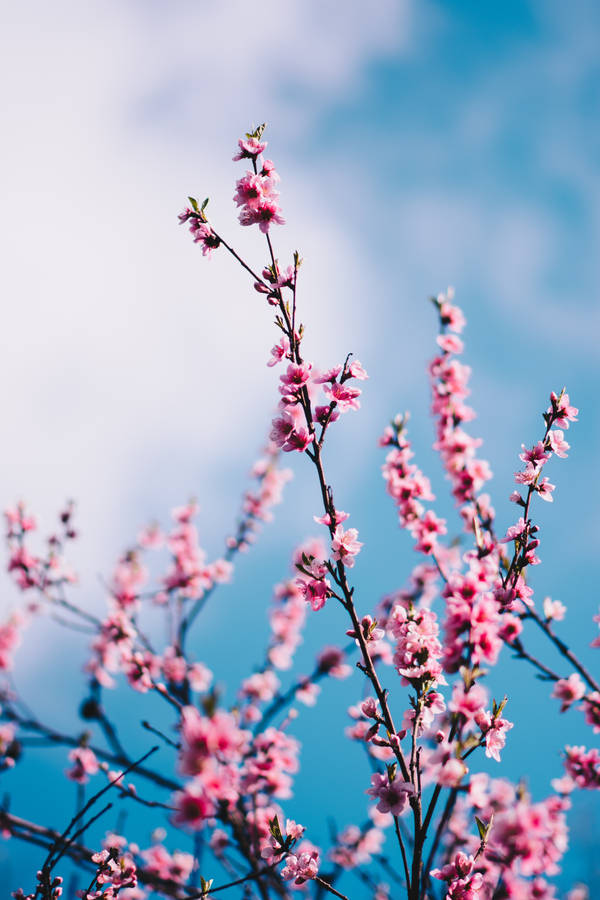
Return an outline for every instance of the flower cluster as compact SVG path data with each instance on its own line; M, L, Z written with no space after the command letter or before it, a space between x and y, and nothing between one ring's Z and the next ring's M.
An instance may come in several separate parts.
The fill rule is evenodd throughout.
M564 388L558 396L554 391L550 396L550 405L544 414L545 430L543 439L529 449L522 445L521 460L525 465L523 470L515 473L515 482L527 488L525 497L516 489L509 498L524 510L517 523L509 528L504 541L514 543L514 556L502 585L506 601L511 602L515 597L526 602L531 598L532 591L524 583L523 572L528 566L539 564L540 560L536 553L540 542L536 535L538 529L530 520L529 513L532 496L536 494L543 499L551 502L555 486L549 482L548 477L541 477L543 467L553 454L564 459L570 446L564 439L563 428L568 428L570 422L577 421L578 409L570 404L569 396Z
M329 425L338 419L340 414L360 407L361 390L353 384L357 380L365 380L368 376L359 361L346 361L344 365L339 364L324 372L315 371L311 363L301 361L298 353L292 354L289 348L291 340L285 337L286 343L281 343L272 349L272 365L287 357L295 360L289 364L280 378L279 390L281 395L278 414L274 419L270 436L272 441L285 452L294 451L305 452L317 438L316 429L321 426L320 444ZM296 282L285 279L281 285L277 281L277 293L273 294L275 303L282 303L281 290L283 286L293 287ZM327 403L314 403L316 391L321 387ZM294 346L298 348L300 337L294 334Z
M77 895L83 900L115 900L124 889L137 887L137 868L131 855L127 853L123 854L115 846L92 855L91 859L97 866L95 881L95 889L79 891Z
M419 559L404 588L390 591L377 605L352 583L354 562L364 546L349 514L337 508L325 445L331 424L360 407L365 370L352 356L326 370L305 358L297 286L302 259L296 251L290 264L278 263L272 225L283 224L275 165L265 157L264 125L242 137L234 159L250 163L233 195L242 226L256 225L265 238L263 263L246 262L208 221L206 204L191 198L180 218L208 258L216 247L240 264L266 302L278 333L267 364L278 379L278 402L266 449L252 470L253 481L222 555L210 556L200 541L198 504L193 500L173 510L169 526L149 523L120 557L105 585L106 611L81 609L70 595L75 578L63 553L75 535L72 503L65 507L44 551L34 548L37 523L22 503L6 511L9 572L23 595L22 604L0 627L0 769L4 776L48 743L64 745L66 788L76 793L78 808L63 833L14 815L7 800L0 812L1 834L41 845L47 856L31 899L58 900L63 884L53 870L64 856L96 868L78 895L84 900L146 900L151 896L200 898L235 887L245 896L345 896L345 882L355 877L375 900L403 895L418 900L441 893L450 900L552 900L555 891L548 879L557 873L568 842L566 818L572 790L600 788L600 750L567 745L562 776L552 782L554 793L539 802L530 798L524 781L516 785L477 771L477 761L499 763L513 723L503 716L508 697L492 701L485 679L504 645L549 683L563 713L576 704L594 734L600 733L600 685L554 630L566 608L548 596L537 610L525 569L538 564L538 530L530 515L533 496L552 501L554 488L543 473L551 456L567 457L565 431L579 415L565 391L551 394L542 438L521 451L522 470L516 473L518 518L499 540L491 498L482 492L492 473L478 453L481 442L464 429L476 414L468 404L470 369L462 362L464 317L450 290L434 299L441 329L430 368L435 444L456 502L462 537L427 504L435 500L429 480L418 467L406 432L407 415L396 417L380 439L387 453L382 472L403 528L412 536ZM291 571L275 587L261 648L235 686L223 686L223 668L238 647L255 649L260 618L255 590L243 618L247 632L218 651L214 621L203 615L204 629L191 630L212 596L226 594L237 553L249 550L262 523L269 520L291 472L278 468L280 455L294 450L315 473L319 500L313 519L327 530L324 540L306 539L292 554ZM292 802L301 753L294 721L328 687L353 673L347 737L359 744L371 767L363 815L338 833L331 819L329 846L317 847L281 808ZM87 731L70 733L37 719L8 675L23 626L48 607L59 625L90 634L91 654L86 666L87 692L79 710ZM85 846L112 803L98 803L107 794L144 810L143 826L155 815L169 828L154 828L148 848L119 833L138 824L123 815L95 855ZM323 768L322 749L335 745L336 717L327 716L313 730L322 810L329 812L328 786L348 788L348 774ZM347 645L322 644L308 674L290 673L306 626L325 628L332 622ZM564 676L533 654L526 628L532 623L570 669ZM109 686L131 690L127 728L111 718L119 708L104 692ZM129 745L139 711L142 729L160 740L140 758ZM194 842L189 853L173 849L178 829ZM209 856L217 885L199 875ZM211 670L191 654L211 651ZM236 610L228 610L227 634L233 638ZM322 611L328 601L336 606L314 620L306 610ZM97 794L88 795L89 779L103 783ZM136 785L122 780L133 771ZM578 888L568 900L583 900Z
M416 540L415 550L427 554L434 554L438 549L438 539L447 532L446 523L431 510L424 511L423 501L434 501L429 480L416 465L409 461L414 455L406 435L406 426L407 416L398 415L380 438L380 445L393 447L386 456L383 472L387 490L397 504L401 528L405 528Z
M504 779L492 779L482 772L471 776L467 792L457 801L448 829L449 850L452 854L455 847L464 847L463 853L475 855L480 849L481 836L469 835L469 824L476 815L481 823L488 823L485 853L478 856L475 869L482 874L484 885L496 885L501 876L510 897L534 897L549 900L555 896L552 887L543 876L551 876L559 871L559 863L567 847L566 812L569 806L568 800L554 795L534 804L522 785L517 788Z
M405 682L426 690L437 685L446 683L442 673L442 654L443 650L439 637L439 629L436 613L426 608L419 609L407 608L399 604L393 608L388 621L388 628L396 641L394 656L394 665Z
M190 197L191 207L186 207L182 213L178 217L181 224L189 222L189 230L192 236L194 242L200 244L203 255L210 258L213 250L219 247L221 243L221 239L213 230L206 218L204 211L208 202L206 200L200 209L195 199Z
M24 504L20 503L14 507L6 509L4 514L7 528L6 539L9 552L8 569L19 588L24 591L34 588L50 602L55 601L58 591L63 587L76 582L76 575L64 558L64 549L67 543L78 537L72 523L74 509L73 504L68 504L59 514L59 528L46 539L47 549L43 555L32 553L29 546L30 535L38 529L35 517L28 512Z
M437 879L448 882L446 898L453 900L477 900L484 885L482 873L474 871L475 861L472 856L468 856L463 852L458 852L452 861L440 869L432 870L431 875Z
M600 751L594 748L589 750L582 746L566 746L565 751L565 769L575 786L585 789L600 789Z
M483 485L492 477L488 462L477 459L476 452L482 441L472 437L462 429L461 425L474 419L476 414L465 402L470 392L468 386L471 370L456 358L464 349L463 343L457 336L464 328L465 320L461 310L450 302L455 298L453 288L448 288L447 292L433 299L439 314L441 330L437 342L442 352L431 361L429 368L432 392L432 413L436 421L437 440L433 447L439 452L452 487L453 495L461 506L477 503L477 497Z

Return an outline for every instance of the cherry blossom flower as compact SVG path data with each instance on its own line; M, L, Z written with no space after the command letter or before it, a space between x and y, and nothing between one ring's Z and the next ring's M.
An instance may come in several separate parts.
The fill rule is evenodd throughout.
M99 770L99 764L95 754L90 748L84 747L79 747L69 751L68 758L73 764L72 768L65 771L68 778L80 784L86 784L89 780L89 775L95 775Z
M374 773L371 777L371 787L365 792L374 798L378 799L377 808L380 812L385 813L389 812L395 816L401 815L407 804L408 798L414 794L414 789L410 783L395 779L390 781L388 774L383 775L379 773Z
M561 712L565 712L573 703L581 699L585 693L585 686L577 673L574 673L565 679L560 679L556 682L551 696L561 700Z
M344 531L340 525L337 525L332 540L331 546L333 559L342 563L346 566L350 568L354 566L355 558L362 548L363 544L357 540L358 532L356 528L351 528Z

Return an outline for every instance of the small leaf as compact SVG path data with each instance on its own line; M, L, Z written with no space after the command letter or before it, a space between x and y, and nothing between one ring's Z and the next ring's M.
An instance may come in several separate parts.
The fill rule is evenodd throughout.
M494 719L500 716L508 701L508 697L505 695L498 707L495 700L493 701L494 715Z
M487 836L487 827L484 822L475 815L475 819L479 835L481 841L485 841Z
M283 845L283 838L279 823L277 815L272 820L268 820L269 828L271 834L277 841L281 845Z
M487 824L486 824L480 819L475 815L475 819L481 842L484 846L486 844L492 827L494 816L493 811Z

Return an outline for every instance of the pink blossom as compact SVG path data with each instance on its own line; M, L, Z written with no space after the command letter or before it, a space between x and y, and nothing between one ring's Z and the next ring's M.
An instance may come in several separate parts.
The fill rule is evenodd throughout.
M330 424L336 421L340 418L340 412L331 405L316 405L314 411L314 420L324 427L328 423Z
M196 779L187 783L182 791L175 794L174 799L175 808L174 819L176 824L196 830L202 827L206 819L214 815L216 809L213 802L207 795L201 779Z
M426 684L430 687L440 683L445 683L442 673L441 657L443 649L438 637L439 629L435 613L427 609L414 609L409 611L397 604L392 611L388 626L397 641L393 662L401 676L413 684Z
M162 844L157 844L140 853L145 862L146 870L162 879L171 880L183 885L188 879L194 867L194 858L192 854L176 851L171 854Z
M468 772L468 768L462 760L452 756L443 763L438 771L436 779L437 783L445 787L457 787Z
M303 363L299 365L292 363L287 368L285 373L280 376L280 380L285 388L286 393L290 388L297 389L306 384L309 380L312 367L310 363Z
M500 751L504 748L506 740L506 732L513 728L513 723L499 716L492 716L484 711L475 714L475 722L481 730L485 737L485 741L486 749L485 754L488 758L492 758L500 763Z
M303 594L304 598L310 605L314 612L323 608L327 599L331 594L331 587L328 579L298 579L298 584Z
M549 458L550 454L546 452L542 442L539 440L535 446L529 450L523 444L522 447L523 452L518 456L522 461L528 464L530 463L534 466L539 467L545 463Z
M559 398L553 391L550 396L551 406L547 409L547 414L552 416L553 424L556 424L563 428L569 429L569 422L573 422L578 421L578 409L570 405L570 399L568 394L563 390Z
M165 538L158 524L156 523L152 523L141 530L138 536L138 542L141 547L145 548L158 549L163 546Z
M462 682L457 682L454 687L451 701L448 708L453 712L462 714L467 722L474 721L476 714L486 705L488 697L488 692L484 687L476 683L472 685L467 692Z
M241 687L241 692L245 697L262 702L266 702L272 699L277 692L280 686L279 680L272 670L268 669L264 671L255 673L244 680Z
M271 195L261 198L253 208L246 206L241 212L239 216L240 225L249 226L258 224L261 232L267 233L272 223L283 225L286 222L282 215L276 199Z
M237 206L246 206L252 210L256 210L264 198L273 197L277 197L277 193L274 188L274 184L270 179L248 171L242 178L237 181L236 188L236 193L233 199Z
M500 638L504 641L510 644L514 642L516 638L520 635L523 629L523 625L519 617L508 614L505 614L502 618L502 623L498 631Z
M560 622L564 619L567 608L558 600L553 600L549 597L544 597L544 615L548 620L552 619L556 622Z
M326 385L323 390L330 401L336 403L341 412L345 412L351 409L359 410L360 404L358 399L361 394L361 389L350 387L347 383L341 384L337 382L333 382L330 386Z
M84 747L79 747L69 751L68 758L73 764L72 768L65 771L68 778L80 784L85 784L89 780L88 776L96 774L99 770L99 764L95 754L90 748Z
M574 673L565 679L560 679L556 682L553 690L551 696L561 700L561 712L565 712L574 702L582 698L585 693L585 686L577 673Z
M444 334L437 337L436 341L443 351L450 353L461 354L464 349L464 343L456 335L450 334Z
M378 827L362 830L354 825L349 825L338 835L337 844L330 852L329 858L337 865L346 870L350 870L370 862L373 854L378 854L381 850L384 838L383 832ZM392 818L387 814L376 814L382 818Z
M303 682L300 678L300 685L296 690L295 695L297 699L305 705L311 707L315 705L321 689L318 685L305 678Z
M377 622L371 615L366 615L361 618L360 625L360 631L365 642L369 644L376 645L385 637L385 630L377 627ZM346 631L346 635L355 639L357 646L360 646L357 631L353 628Z
M219 247L221 242L219 237L215 233L209 224L201 221L195 217L190 226L190 230L194 242L201 244L202 254L210 258L213 250Z
M365 380L369 377L367 373L361 364L358 360L354 360L347 368L347 376L354 378L358 380Z
M319 670L337 679L345 679L351 674L352 670L350 666L345 662L345 657L344 653L339 647L333 646L329 646L323 648L317 657L317 663Z
M378 701L373 697L369 697L361 703L361 710L364 715L369 718L375 719L379 717L380 713L378 705Z
M27 512L24 504L21 502L14 507L9 507L5 509L4 514L7 526L7 537L11 538L17 535L17 534L35 530L37 526L36 518Z
M213 678L212 672L202 663L195 663L189 666L187 675L190 686L195 692L204 692L209 688Z
M253 137L245 139L238 139L239 152L233 156L233 161L238 161L246 158L255 159L264 152L268 142L261 141Z
M516 524L509 527L505 536L502 540L503 543L509 542L518 539L527 532L527 526L522 516L520 517Z
M304 452L315 439L315 435L309 432L304 428L299 428L293 432L282 447L285 453L293 451Z
M515 481L520 484L532 485L537 477L538 473L538 469L532 464L528 463L522 472L515 472L514 475Z
M227 833L221 829L217 828L212 832L209 842L209 846L218 858L222 857L224 850L228 847L230 842Z
M308 880L313 879L317 876L319 869L319 855L318 851L314 850L309 852L299 852L298 855L292 854L288 854L285 860L285 866L281 871L281 875L284 880L295 880L295 884L300 885Z
M315 373L313 379L316 384L334 383L342 371L343 367L340 363L333 367L320 373Z
M182 751L180 757L180 768L183 773L194 776L202 772L211 758L216 758L225 763L239 762L248 745L249 733L239 728L233 715L222 710L216 710L212 716L202 716L195 707L187 706L182 711L181 728Z
M333 559L342 563L350 568L354 566L355 557L360 551L363 544L357 540L358 532L356 528L351 528L344 531L340 525L337 525L332 540L331 546Z
M271 368L273 366L289 355L290 349L289 341L286 337L282 337L278 343L271 348L271 358L267 364Z
M548 434L548 439L551 449L558 457L565 458L567 457L567 452L570 448L570 446L566 440L564 440L564 432L558 428L554 430L550 430Z
M566 756L565 763L565 768L568 775L574 780L578 787L585 789L596 789L600 788L600 752L595 748L588 750L583 746L567 746L565 749Z
M345 521L349 518L350 514L345 512L341 510L335 510L334 517L336 526L339 525ZM327 513L319 517L315 516L313 517L315 522L328 526L332 524L332 517Z
M273 181L276 182L280 181L280 175L276 172L274 164L271 160L264 159L262 163L261 174L262 175L269 178ZM264 146L266 147L266 142Z
M291 413L286 410L278 417L273 420L270 437L273 442L285 452L290 452L294 450L302 452L310 445L314 439L314 434L309 434L305 428L301 427L297 428L295 419Z
M167 647L164 653L162 663L162 669L165 679L176 684L181 684L186 677L187 671L187 664L184 657L180 655L174 647Z
M473 867L475 863L473 856L468 856L460 851L454 858L453 862L440 869L431 870L431 876L448 882L448 891L446 895L447 900L477 900L484 885L483 875L479 872L473 873Z
M540 498L548 502L553 502L552 492L555 490L555 485L551 484L548 478L544 477L541 482L536 485L536 490L539 494Z
M600 733L600 692L596 691L593 691L583 698L583 707L585 714L585 720L587 724L591 726L594 733Z
M440 308L440 316L441 322L455 332L460 333L462 332L466 323L466 320L462 311L458 306L454 306L446 302L442 302Z
M371 777L371 787L365 792L373 797L378 799L377 808L380 812L385 813L390 812L393 816L401 815L408 801L408 797L414 795L414 790L411 784L397 779L390 781L387 774L374 773Z

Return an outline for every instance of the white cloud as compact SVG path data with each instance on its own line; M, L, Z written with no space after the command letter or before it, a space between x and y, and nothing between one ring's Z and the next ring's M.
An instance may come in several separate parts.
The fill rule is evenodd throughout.
M221 252L208 265L174 218L189 191L210 191L215 219L229 224L237 242L262 261L265 249L256 236L238 230L230 203L237 167L230 161L236 133L261 116L273 120L271 152L277 158L283 134L299 136L342 92L358 88L370 58L403 50L408 40L410 4L389 0L347 7L342 17L335 2L262 3L259 9L244 3L26 3L11 7L0 41L4 137L3 146L1 237L3 249L4 343L0 372L4 386L4 450L0 467L0 503L24 496L48 519L67 495L79 499L84 536L83 568L94 573L131 533L134 500L143 493L142 472L169 479L187 495L204 479L209 493L213 481L200 474L244 456L248 463L262 438L274 398L274 375L264 366L273 337L269 310ZM351 334L368 334L369 322L355 298L365 284L343 224L324 201L327 173L300 166L294 176L294 152L281 152L286 177L282 200L292 227L280 236L290 250L298 241L307 258L302 289L311 346L325 350L325 334L334 329L340 354ZM157 482L147 484L147 493L170 494Z

